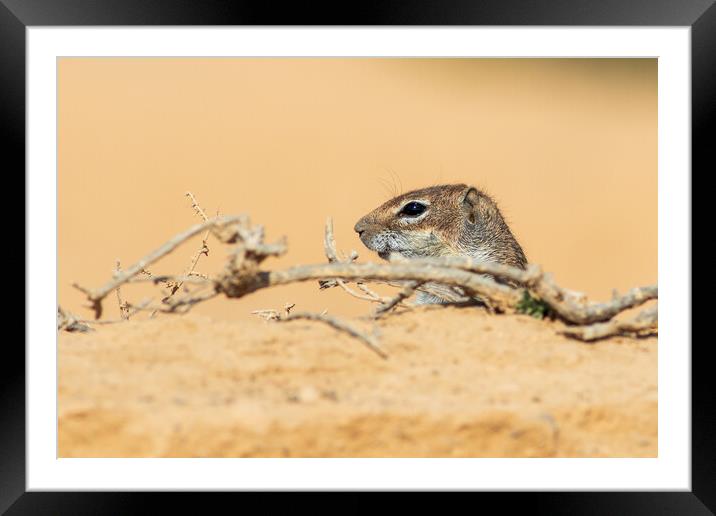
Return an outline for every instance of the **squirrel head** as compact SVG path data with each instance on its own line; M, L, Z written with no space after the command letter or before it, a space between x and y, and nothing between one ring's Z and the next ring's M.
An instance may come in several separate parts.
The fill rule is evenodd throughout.
M391 199L361 218L354 227L364 245L386 259L393 253L398 253L406 258L450 256L469 256L477 259L502 263L522 268L527 264L524 253L509 229L494 201L486 194L476 188L463 184L433 186L409 192Z

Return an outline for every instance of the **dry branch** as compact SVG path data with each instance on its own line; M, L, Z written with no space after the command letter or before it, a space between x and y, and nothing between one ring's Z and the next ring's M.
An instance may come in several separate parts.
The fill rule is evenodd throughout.
M396 253L392 253L390 257L391 262L403 263L407 262L427 266L434 266L454 268L469 271L474 273L487 274L502 280L516 283L520 285L525 286L537 280L542 273L538 266L531 266L524 270L502 264L474 259L475 258L454 256L430 258L415 258L407 259Z
M544 273L538 265L529 265L525 271L505 265L481 261L466 257L443 257L441 258L421 258L408 260L409 262L428 266L453 267L472 272L486 274L528 290L547 303L562 319L575 324L588 324L608 320L627 309L635 307L658 297L657 285L634 288L622 296L615 296L612 300L602 303L586 303L583 296L557 286L550 274ZM406 263L407 259L391 255L391 261Z
M658 328L658 307L654 306L646 309L633 318L621 321L615 319L605 322L584 326L569 327L560 332L564 334L585 341L592 341L618 335L631 334L638 335L648 332L652 332Z
M290 315L290 312L293 307L295 307L295 303L287 303L284 308L285 315L275 309L271 309L255 310L250 313L262 317L265 321L280 320L283 318L282 317Z
M336 248L332 218L328 216L324 230L324 251L329 263L336 263L341 261L338 256L338 252ZM336 279L331 279L327 280L319 280L319 288L324 289L339 286L350 295L357 298L370 301L383 300L373 293L366 293L371 299L366 298L352 290L346 285L344 281ZM347 261L349 263L353 262L358 256L357 252L353 251Z
M305 312L290 313L295 304L287 304L284 309L284 314L275 309L255 310L250 313L257 315L268 321L275 321L284 322L301 319L322 322L329 325L338 330L360 340L374 352L383 358L387 358L387 354L383 351L374 337L359 330L347 323L335 317L327 315L325 311L321 313Z
M384 303L387 301L387 298L383 298L372 292L369 295L368 293L362 294L352 289L347 285L345 281L341 280L335 280L337 285L343 290L347 293L355 298L371 302ZM361 282L356 285L363 285Z
M333 221L331 217L327 217L324 233L324 250L325 254L328 259L329 263L337 262L338 261L337 251L335 241L333 225Z
M582 325L606 321L626 310L640 305L650 300L658 299L658 289L657 285L633 288L623 296L601 303L589 303L579 302L567 294L565 290L557 286L548 275L544 275L533 287L535 293L543 300L563 319L571 323Z
M193 275L197 264L202 255L208 256L209 250L207 243L211 230L207 229L202 239L202 244L192 257L190 264L184 275L185 277L189 277ZM204 211L200 206L194 195L188 191L185 195L191 199L192 207L195 211L202 219L205 223L209 220ZM182 279L175 282L171 287L169 295L162 301L166 303L166 299L172 297L183 285L186 281L186 279Z
M200 288L177 299L171 298L176 289L163 300L165 306L135 306L135 310L152 310L165 313L185 313L195 305L222 294L229 298L239 298L261 289L318 279L321 289L337 285L354 297L381 304L374 314L378 318L419 290L453 302L477 299L496 312L514 312L527 293L547 305L552 313L568 324L581 325L572 332L588 338L593 335L606 335L613 331L634 332L641 328L656 328L656 317L592 327L586 326L607 321L627 309L635 307L658 297L657 285L632 289L624 295L602 303L589 303L580 295L560 287L535 264L523 270L499 264L460 257L408 259L393 255L389 263L353 263L358 254L353 251L347 259L341 259L336 248L332 220L327 220L324 238L324 250L329 263L297 266L277 271L265 270L260 267L266 258L282 255L286 250L285 240L270 244L264 243L264 228L259 225L251 225L247 216L210 218L177 235L124 271L117 271L112 280L96 290L90 290L74 285L86 294L98 319L102 312L102 299L125 283L150 281L176 287L190 283ZM188 239L203 231L207 232L202 246L185 274L151 276L145 269L171 252ZM211 232L221 243L234 244L227 263L222 272L211 278L194 275L196 262L206 248L206 239ZM319 320L345 330L346 324L324 314L301 313L288 315L280 320L295 318ZM366 286L367 282L386 283L403 288L398 294L390 298L380 296ZM207 218L193 196L187 193L197 214ZM362 294L348 287L347 282L355 282ZM363 335L363 340L376 344L373 340ZM149 277L138 277L141 272Z
M205 285L212 284L212 280L207 277L200 276L195 274L189 276L181 275L163 274L165 275L153 275L145 277L136 277L127 279L124 283L150 283L157 284L172 285L177 282L192 284Z
M94 330L79 319L73 314L65 311L58 305L57 318L57 331L80 332L89 332Z
M360 340L371 350L384 359L388 358L387 354L380 346L374 337L359 330L347 323L330 315L308 312L295 312L279 319L282 322L304 319L304 320L319 321Z
M203 209L201 208L192 192L188 191L185 194L185 196L189 197L192 203L192 207L198 216L205 222L209 220Z
M374 301L379 302L385 302L386 299L375 292L363 283L357 281L356 286Z
M417 281L409 281L399 293L385 302L377 308L373 314L375 318L381 317L387 313L401 302L414 294L416 289L422 284Z
M100 319L102 312L102 301L107 294L120 286L141 272L147 267L170 253L187 240L197 234L208 229L223 229L230 224L245 221L245 216L235 216L233 217L218 217L196 225L177 235L127 269L115 275L112 280L96 290L88 290L76 284L72 285L87 295L95 314L95 318Z
M461 288L469 295L478 297L483 296L490 298L498 308L505 311L516 304L521 296L518 291L480 275L462 270L443 267L414 265L409 263L401 264L383 264L367 263L363 264L329 263L331 264L297 266L285 270L262 272L251 278L239 278L231 276L225 276L217 281L216 287L230 297L241 297L261 289L298 282L330 278L364 282L373 280L390 281L407 281L432 282Z
M76 321L91 328L91 325L108 325L122 323L126 322L131 317L146 308L150 304L152 300L146 300L134 307L129 303L125 303L125 307L127 312L127 317L118 319L107 319L93 320L79 319Z
M152 316L156 313L177 313L181 314L186 313L195 305L209 300L217 296L218 292L212 291L204 294L189 294L181 298L176 299L172 299L169 303L165 303L161 305L133 305L128 302L128 308L132 309L135 313L141 311L147 311L152 312Z
M121 319L126 320L129 318L128 310L126 302L122 298L121 291L121 287L117 286L116 292L120 313ZM117 258L115 270L117 274L121 273L121 267L120 260Z

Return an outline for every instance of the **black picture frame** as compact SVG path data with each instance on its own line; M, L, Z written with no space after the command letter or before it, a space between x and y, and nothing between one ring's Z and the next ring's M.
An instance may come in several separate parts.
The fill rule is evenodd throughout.
M25 29L32 26L145 25L466 25L643 26L691 26L692 58L692 176L705 175L716 169L710 136L714 132L716 104L716 8L713 0L452 0L407 2L402 0L337 2L328 5L297 3L276 6L268 2L213 0L0 0L0 103L5 177L25 177L25 74L26 58ZM716 388L710 362L707 358L710 339L679 343L692 349L692 490L687 492L481 493L477 495L499 503L503 512L524 504L533 512L553 514L712 514L716 509L716 455L713 437L716 433L716 404L712 395ZM147 497L158 498L161 504L179 503L184 510L202 507L207 497L170 496L160 493L118 493L25 492L25 357L21 343L7 337L0 362L0 514L122 514L148 511ZM345 508L369 510L369 505L343 504ZM19 261L17 252L5 259ZM11 270L20 270L20 265L10 264Z

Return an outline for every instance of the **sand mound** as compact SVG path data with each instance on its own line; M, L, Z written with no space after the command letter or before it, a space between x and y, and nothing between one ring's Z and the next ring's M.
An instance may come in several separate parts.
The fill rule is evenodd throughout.
M382 360L357 341L315 322L270 323L262 321L221 322L195 315L102 327L90 334L61 334L59 340L59 455L65 457L492 457L657 456L657 338L636 339L620 338L586 345L555 334L555 325L522 316L491 316L475 309L424 308L392 316L378 323L381 341L391 358ZM368 321L354 320L355 324L369 328Z

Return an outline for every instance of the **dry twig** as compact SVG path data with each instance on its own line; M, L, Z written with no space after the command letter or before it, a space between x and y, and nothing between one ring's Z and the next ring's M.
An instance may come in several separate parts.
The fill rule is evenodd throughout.
M78 319L77 322L86 325L91 328L91 325L108 325L122 323L127 321L131 317L146 308L150 304L152 300L146 300L141 303L135 307L128 303L124 303L127 311L127 318L113 319L88 320L86 319Z
M416 289L422 284L417 281L409 281L399 293L382 304L376 309L373 315L375 318L379 318L386 314L400 303L414 294Z
M285 315L274 309L255 310L250 313L257 315L261 317L266 321L279 320L290 315L291 308L295 307L295 303L287 303L284 308Z
M100 319L102 312L102 307L101 303L107 294L128 281L144 270L150 265L170 253L187 240L197 234L208 229L217 230L224 229L231 224L246 220L244 216L236 216L234 217L218 217L196 225L177 235L127 269L117 274L105 285L95 290L89 290L75 283L73 286L86 294L95 312L95 318ZM228 235L224 237L229 239Z
M356 287L360 289L363 292L369 297L370 297L372 301L384 303L387 299L381 296L371 289L365 284L360 282L356 282Z
M168 303L157 305L141 304L136 306L130 303L126 305L135 313L142 311L150 311L152 316L156 313L164 313L169 314L173 313L184 314L191 310L195 305L209 300L219 295L217 292L212 291L203 294L191 293L179 299L173 299Z
M335 317L328 315L325 311L321 313L307 312L302 312L290 313L295 304L287 304L284 309L284 314L274 309L256 310L250 313L260 316L267 321L275 321L284 322L303 319L304 320L318 321L329 325L336 329L362 341L367 347L386 360L387 354L381 348L376 339L372 336L361 331L349 324Z
M658 307L655 305L644 310L633 318L621 321L616 319L605 322L584 326L579 326L569 327L561 331L565 335L585 341L593 341L613 336L629 334L634 335L640 335L646 333L651 333L658 328Z
M658 297L657 285L637 288L603 303L589 303L580 295L557 286L552 277L533 264L524 270L498 264L459 257L406 260L394 255L389 263L354 263L358 253L352 252L348 258L341 260L336 249L332 220L328 219L325 230L324 250L329 263L297 266L278 271L264 270L260 267L265 259L283 254L286 250L285 240L270 244L264 243L264 228L259 225L251 225L247 216L210 218L177 235L124 271L118 271L108 283L93 291L74 285L86 294L98 319L102 314L102 299L124 284L145 281L178 286L190 283L199 287L178 299L167 296L163 306L136 306L135 310L152 310L167 313L185 313L195 305L222 294L229 298L239 298L261 289L298 282L318 280L322 288L338 286L351 295L360 299L381 303L374 315L379 318L418 290L457 302L476 298L482 301L495 312L514 312L527 293L546 304L554 314L567 324L580 325L581 329L574 328L573 334L580 334L587 338L593 335L607 335L615 331L638 331L642 328L657 328L656 314L631 322L612 322L612 318L627 309L635 307ZM171 252L188 239L202 232L206 232L203 245L184 275L150 276L146 268ZM221 243L234 245L224 270L212 278L195 275L194 270L196 262L206 248L206 240L212 232ZM376 344L372 337L365 336L345 323L325 314L300 313L280 316L280 320L303 319L319 320L350 333L359 333L362 340L372 346ZM398 294L390 298L380 296L364 284L368 282L380 282L403 287ZM191 194L187 193L196 212L205 220L206 215ZM355 282L362 294L348 287L347 282ZM610 320L607 326L593 325ZM127 309L133 306L125 301ZM137 277L140 273L150 277Z
M322 322L338 330L346 333L360 340L370 349L384 359L388 358L387 354L379 345L375 338L367 334L362 332L345 322L332 316L325 314L321 314L309 312L297 312L289 315L281 319L282 322L303 319Z
M57 331L80 332L89 332L94 330L79 319L73 314L65 311L58 305L57 318Z
M211 230L207 229L203 237L201 246L192 257L190 264L184 274L185 278L192 276L199 260L202 255L208 256L209 250L207 243ZM191 199L192 207L197 215L205 222L209 220L204 211L201 207L193 194L188 190L185 195ZM180 279L171 284L169 294L161 301L166 304L170 298L181 288L186 281L186 279Z
M361 331L349 324L339 319L325 313L297 312L288 315L279 320L284 322L302 319L322 322L334 328L360 340L371 350L384 359L388 358L387 354L380 346L374 337Z
M582 294L577 294L557 286L550 274L544 273L538 265L529 265L526 270L519 269L501 264L481 261L465 257L444 257L442 258L421 258L408 260L409 262L427 266L446 267L453 267L476 273L487 274L497 279L525 288L547 303L562 319L575 324L588 324L608 320L627 309L635 307L658 297L658 285L634 288L622 296L615 296L612 300L602 303L586 303ZM407 259L391 256L391 260L406 263Z
M120 318L127 321L129 317L127 304L123 301L121 293L121 286L117 286L116 292L120 313ZM121 267L120 260L117 258L116 263L115 271L117 274L121 273Z

